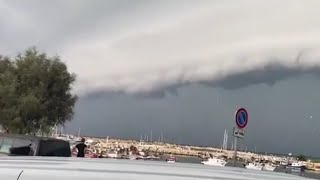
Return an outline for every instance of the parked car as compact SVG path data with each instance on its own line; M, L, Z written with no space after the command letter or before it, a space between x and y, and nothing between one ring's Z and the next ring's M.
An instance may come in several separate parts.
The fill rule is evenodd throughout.
M63 140L51 138L43 137L30 136L26 135L20 135L10 134L0 133L0 155L5 156L46 156L67 157L71 157L71 151L69 142Z

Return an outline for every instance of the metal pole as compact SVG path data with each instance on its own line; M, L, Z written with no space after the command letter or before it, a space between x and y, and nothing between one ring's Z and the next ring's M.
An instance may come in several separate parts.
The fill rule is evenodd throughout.
M234 145L234 166L233 164L234 168L236 166L237 156L237 142L238 138L236 137L235 136Z
M159 141L163 142L163 133L161 131L161 140Z

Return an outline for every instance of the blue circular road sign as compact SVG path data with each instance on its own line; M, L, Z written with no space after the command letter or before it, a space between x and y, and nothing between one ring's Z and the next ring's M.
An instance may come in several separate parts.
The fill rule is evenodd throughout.
M245 128L248 122L248 114L246 110L247 109L241 108L237 110L235 116L235 122L238 128L241 129Z

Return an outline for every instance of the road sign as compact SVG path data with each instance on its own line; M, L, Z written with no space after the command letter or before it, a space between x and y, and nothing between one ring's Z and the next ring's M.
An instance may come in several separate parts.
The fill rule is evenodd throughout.
M235 138L234 145L234 166L236 165L237 157L237 142L238 138L244 138L244 129L246 126L248 122L248 114L246 110L247 109L241 108L237 110L235 116L235 122L237 127L234 127L234 134L233 134Z
M239 129L235 127L234 126L233 134L234 136L242 139L244 138L244 130L243 129Z
M235 122L238 128L241 129L245 128L248 122L248 114L246 110L247 109L241 108L237 110L235 116Z

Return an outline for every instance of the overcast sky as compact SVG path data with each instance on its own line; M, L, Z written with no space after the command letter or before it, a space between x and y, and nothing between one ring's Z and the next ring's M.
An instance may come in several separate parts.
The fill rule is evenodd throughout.
M77 104L74 122L67 125L68 132L76 132L79 127L84 135L107 136L131 138L139 138L141 134L152 132L155 140L162 132L167 139L181 143L220 146L225 128L231 131L234 124L233 116L236 109L241 106L248 109L250 117L243 146L253 150L256 145L258 151L288 152L309 154L320 156L320 115L318 111L320 103L320 35L319 11L320 1L316 0L262 0L144 0L71 0L67 1L33 0L24 1L12 0L0 0L0 54L13 56L19 52L34 45L52 55L59 55L68 65L70 71L77 74L78 78L73 90L80 98Z

